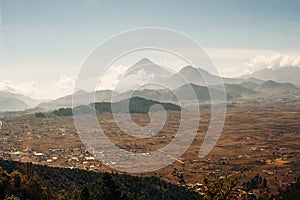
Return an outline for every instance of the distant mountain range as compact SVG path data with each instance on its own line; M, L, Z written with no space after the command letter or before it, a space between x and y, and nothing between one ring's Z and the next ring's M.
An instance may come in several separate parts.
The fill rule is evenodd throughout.
M267 81L267 80L271 80L282 83L288 83L286 82L292 83L298 86L300 86L300 67L281 67L283 68L273 69L265 69L258 71L254 72L254 73L242 76L239 78L245 79L253 77L254 78Z
M182 68L179 72L171 76L162 82L166 85L170 86L174 89L186 84L186 83L190 83L195 85L206 86L220 84L222 80L225 83L234 84L238 84L243 82L245 80L241 79L231 78L226 78L218 76L212 74L207 71L200 68L196 68L191 66L187 66L183 68Z
M131 67L130 67L125 76L125 81L126 79L126 77L130 77L132 75L136 74L141 70L149 76L153 76L151 80L155 82L165 79L171 76L172 74L173 73L165 69L166 67L158 65L153 62L147 58L144 58L140 60Z
M26 104L22 101L18 99L10 97L1 97L0 100L0 111L15 111L28 109L30 108L29 105Z
M298 87L291 83L280 83L270 80L269 80L256 87L255 90L261 93L261 96L270 97L268 98L278 97L297 98L299 98L300 100L300 90Z
M89 99L95 95L95 101L103 102L106 101L110 101L111 94L114 92L110 90L103 90L94 92L90 92L82 91L83 90L76 92L77 99L79 100L77 104L78 105L74 105L75 107L84 104L86 104L88 98ZM72 107L72 96L74 95L69 95L62 97L52 101L44 102L40 103L37 107L49 110L51 110L64 107ZM93 103L91 102L90 102L88 103Z
M258 84L254 82L246 81L240 84L224 84L227 99L233 99L239 97L253 97L276 98L296 98L300 99L300 89L293 84L289 83L280 83L276 82L269 80L271 81L266 81L261 84ZM130 98L131 93L133 97L140 97L157 101L164 102L176 102L177 99L174 93L169 90L165 89L156 90L146 89L142 89L144 90L131 91L123 93L115 93L114 101L121 101ZM211 99L208 87L191 84L186 84L173 91L180 96L182 100L193 100L192 98L191 91L189 90L190 86L194 91L198 100L203 101L207 101ZM56 109L63 107L72 107L71 95L63 97L56 100L45 103L41 103L38 107L51 110ZM112 94L112 91L107 90L103 91L97 91L95 102L106 102L110 100L109 94ZM217 98L222 96L223 92L218 90L218 85L210 86L210 92L214 92ZM90 95L93 95L93 93L82 93L82 98L85 98ZM74 105L79 106L80 104ZM85 102L84 100L81 102Z
M42 102L40 100L36 100L23 95L9 92L1 91L0 92L0 112L9 111L16 111L23 110L35 107L39 104Z
M300 68L294 67L287 67L276 69L267 69L237 78L226 78L214 75L203 69L187 66L181 69L178 73L174 72L170 72L164 67L158 65L145 57L128 70L124 79L120 84L128 90L122 91L101 90L94 92L78 91L76 94L79 100L75 106L86 105L94 102L88 102L86 101L95 95L95 102L107 102L111 101L112 94L114 94L114 102L125 100L135 96L162 102L175 102L177 99L174 93L182 97L183 100L191 100L189 88L193 89L196 95L197 99L203 101L210 100L210 94L208 88L218 97L224 95L222 91L218 90L220 81L223 81L226 92L226 98L231 99L239 97L246 97L283 98L300 98ZM0 112L9 111L23 110L36 107L48 110L52 110L64 107L72 107L72 95L68 95L48 102L42 102L22 95L6 92L0 92ZM142 75L148 79L143 80L143 85L139 85L138 81L135 80L136 75L142 71ZM169 89L164 88L159 86L159 84L169 87ZM127 87L126 84L130 82L135 83ZM158 82L157 86L150 83ZM132 88L140 88L135 90Z

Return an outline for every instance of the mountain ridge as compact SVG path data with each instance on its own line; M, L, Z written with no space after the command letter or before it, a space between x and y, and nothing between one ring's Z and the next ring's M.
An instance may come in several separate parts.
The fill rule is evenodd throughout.
M259 79L266 81L268 80L272 80L278 82L283 83L287 82L292 83L296 85L300 85L300 67L280 67L282 68L272 69L264 69L254 72L253 73L241 76L240 78L251 78L251 77Z
M0 112L12 111L16 111L23 110L36 107L41 101L42 100L37 100L26 96L21 94L14 93L5 91L0 91Z
M300 67L287 67L275 69L264 69L250 74L235 78L228 78L215 75L203 69L192 66L186 66L176 73L169 73L166 69L147 58L143 58L137 62L128 70L124 80L120 84L127 90L123 91L101 90L94 92L78 91L75 93L78 101L78 105L86 105L93 102L87 102L87 99L92 99L94 94L96 101L110 101L113 92L115 96L115 101L119 101L130 97L132 93L143 98L161 101L176 101L177 99L172 91L179 91L183 94L188 91L183 91L187 84L191 84L194 90L198 91L196 95L199 100L208 100L208 87L212 89L218 89L217 85L223 82L226 91L226 95L228 99L239 97L248 96L277 97L298 98L300 95ZM16 108L22 110L37 107L44 109L51 110L63 107L72 107L72 102L73 94L67 95L50 101L44 102L27 97L23 95L0 91L0 107L2 106L2 111L15 111L13 101ZM131 87L125 86L131 79L135 82L135 75L142 71L142 75L148 78L142 85L137 85L132 88L138 88L135 92ZM1 98L11 98L11 105L6 110L4 104L6 103L8 107L7 99L2 99L2 105L1 104ZM152 82L157 82L164 87L148 86Z

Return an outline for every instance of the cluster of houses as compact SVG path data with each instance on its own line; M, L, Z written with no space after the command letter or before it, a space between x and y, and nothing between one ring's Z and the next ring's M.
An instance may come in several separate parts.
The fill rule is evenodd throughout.
M87 151L83 149L75 149L71 151L64 149L57 148L59 149L50 149L46 152L40 152L34 151L30 149L18 150L17 149L10 151L1 151L0 155L3 159L12 160L16 160L22 162L31 162L35 164L39 164L43 165L46 164L50 166L60 167L75 168L80 168L88 170L99 170L100 163Z

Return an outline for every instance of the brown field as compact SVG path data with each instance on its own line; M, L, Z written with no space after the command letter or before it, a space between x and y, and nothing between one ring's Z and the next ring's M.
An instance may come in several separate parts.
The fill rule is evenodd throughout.
M225 125L217 144L211 152L205 158L199 159L198 153L209 124L210 114L210 108L201 109L200 124L197 135L193 143L183 155L169 166L155 172L140 175L147 176L152 175L159 176L166 180L177 183L178 181L172 174L175 168L184 174L185 181L189 184L201 183L204 177L234 176L238 174L242 168L246 168L239 182L247 182L258 173L267 180L272 193L276 193L278 187L293 182L295 177L300 177L300 102L282 104L278 103L267 103L241 103L236 107L228 108ZM36 118L34 114L29 115L5 117L1 119L3 126L0 132L0 146L1 158L59 167L75 167L98 171L114 171L108 167L93 159L92 155L87 151L77 135L72 117L59 117L49 113L46 118ZM168 144L178 129L180 118L180 111L168 111L168 119L163 129L155 136L145 139L137 139L122 132L115 123L111 114L107 113L99 115L99 121L106 133L113 142L122 148L134 152L147 152L156 150ZM148 115L142 114L133 114L132 117L138 125L145 125L150 122Z

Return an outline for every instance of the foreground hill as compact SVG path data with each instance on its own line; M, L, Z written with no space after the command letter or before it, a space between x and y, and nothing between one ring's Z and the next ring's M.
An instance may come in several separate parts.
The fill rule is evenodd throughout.
M91 106L97 108L95 109L101 113L104 112L112 112L112 108L110 107L114 106L114 112L125 113L142 113L144 114L149 112L150 108L151 108L151 111L159 111L163 110L163 108L166 110L181 110L180 106L170 103L163 103L156 101L151 100L142 98L140 97L131 97L133 98L123 100L119 102L110 103L106 102L96 103L90 104L93 105ZM154 105L160 105L163 107L152 107ZM129 104L129 109L128 107Z
M71 108L60 108L56 110L55 109L52 113L58 116L72 116L73 112L77 114L86 114L95 112L95 110L99 112L100 113L106 113L104 112L113 113L111 112L120 113L136 113L145 114L152 111L173 110L181 110L181 107L175 104L169 103L163 103L139 97L133 97L128 99L127 99L117 102L109 103L111 102L99 102L91 103L91 104L87 106L83 105L75 107L73 111ZM155 105L160 105L158 106L153 106ZM113 108L115 110L112 110L112 106Z
M186 188L166 182L156 177L145 177L145 178L123 174L97 173L78 169L56 168L22 163L11 161L0 160L0 198L2 199L10 197L16 199L77 199L81 200L106 199L151 199L155 200L162 199L180 199L184 200L201 199L201 197L195 193L187 190Z

